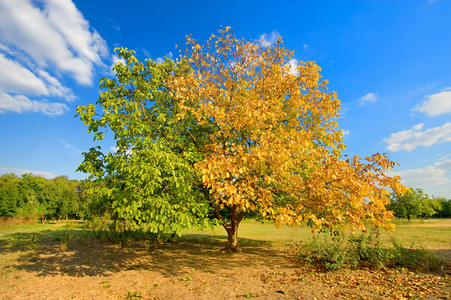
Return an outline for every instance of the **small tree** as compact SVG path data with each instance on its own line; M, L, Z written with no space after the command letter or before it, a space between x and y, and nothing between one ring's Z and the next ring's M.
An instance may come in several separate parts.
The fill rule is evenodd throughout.
M423 190L418 188L414 189L410 188L404 193L395 192L395 191L390 194L390 204L386 206L390 210L394 211L396 217L406 217L410 222L411 216L419 216L425 218L427 218L437 213L440 209L440 203L434 199L430 199L427 194L424 194Z

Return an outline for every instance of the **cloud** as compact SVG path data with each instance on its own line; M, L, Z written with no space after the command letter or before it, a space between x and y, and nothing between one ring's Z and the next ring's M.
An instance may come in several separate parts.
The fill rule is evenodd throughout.
M438 93L426 96L429 99L425 101L420 105L417 105L412 111L417 111L425 114L430 117L438 116L439 115L449 113L451 112L451 87L447 87Z
M76 98L70 88L64 86L61 75L66 75L74 79L81 85L92 85L95 66L106 67L101 59L108 56L108 48L105 42L95 30L90 27L89 23L75 6L71 0L43 0L38 2L29 0L17 0L13 1L0 1L0 66L0 112L9 111L19 113L28 111L43 113L49 115L57 115L63 113L67 108L66 104L49 102L48 97L56 97L63 98L67 101L72 101ZM30 100L31 96L35 98L46 97L46 99Z
M277 42L280 37L280 34L276 31L272 31L271 34L267 35L266 33L260 36L259 39L258 39L261 44L265 46L270 46L276 42Z
M396 133L392 133L390 137L383 140L389 145L385 149L396 152L401 150L410 151L415 149L420 146L428 147L437 143L450 142L451 140L451 123L446 123L440 127L431 128L424 131L419 131L423 128L424 124L422 123L412 127L412 129L401 131Z
M350 134L350 131L348 130L340 130L342 131L342 135L343 137Z
M39 101L31 100L25 96L21 95L12 96L8 94L0 92L0 113L11 112L21 113L28 112L35 112L42 113L49 116L56 116L62 114L69 109L66 104L62 103L52 103L45 101Z
M377 94L373 93L369 93L359 99L359 104L362 105L367 102L374 102L378 100L378 98Z
M142 46L141 49L144 55L148 58L150 58L151 57L151 53L144 48Z
M4 55L0 53L0 90L10 93L21 93L30 95L48 95L48 91L43 81L34 74L29 70L18 63L7 59Z
M91 31L88 23L70 0L49 0L43 1L43 9L33 6L30 0L16 0L14 1L1 1L0 6L0 36L3 42L21 50L41 67L55 66L60 71L70 73L80 84L91 84L93 75L93 64L102 65L101 56L105 56L109 52L106 43L95 30Z
M66 140L62 139L61 142L66 149L68 149L70 154L74 156L80 156L82 152L82 151L77 148L73 145L67 142Z
M30 173L36 176L42 176L42 177L50 179L51 178L57 177L58 175L48 172L40 171L35 171L23 169L11 168L0 168L0 174L13 173L17 175L28 174Z
M173 57L173 56L172 52L168 52L168 54L167 52L164 58L159 57L156 61L159 63L163 63L166 58L171 59L172 61Z
M413 169L403 171L393 172L392 173L401 177L401 182L406 186L415 188L418 187L437 186L445 184L451 183L451 179L447 175L451 170L451 159L447 160L435 163L435 164L427 166L423 168Z
M115 30L120 31L120 26L116 23L110 19L109 20L109 21L111 25Z
M292 60L291 58L287 65L289 66L289 70L290 74L297 75L295 76L299 75L299 70L298 72L297 68L299 64L299 62L298 60L293 58Z
M68 101L75 99L72 90L62 85L59 80L52 76L47 72L43 70L36 70L35 73L24 67L17 62L9 59L0 53L0 73L0 91L7 93L20 94L38 96L51 96L64 97Z

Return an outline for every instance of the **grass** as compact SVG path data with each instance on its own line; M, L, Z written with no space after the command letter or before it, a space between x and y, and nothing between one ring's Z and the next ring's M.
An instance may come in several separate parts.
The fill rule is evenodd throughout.
M15 227L21 225L33 225L37 223L37 218L31 217L0 217L0 230L3 230L11 227Z

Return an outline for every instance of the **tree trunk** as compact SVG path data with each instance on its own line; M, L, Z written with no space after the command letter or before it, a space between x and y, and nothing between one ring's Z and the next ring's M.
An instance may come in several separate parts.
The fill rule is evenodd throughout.
M410 214L408 214L406 215L409 222L410 222Z
M228 224L223 223L223 227L226 229L228 236L228 243L225 251L235 253L240 251L240 250L238 246L238 229L239 225L243 218L244 218L245 214L244 212L240 212L236 205L235 205L230 208L230 223Z
M225 227L226 230L228 235L228 243L226 249L226 251L231 252L239 252L238 243L238 224L236 224L233 227L231 223L230 226Z
M238 241L238 228L240 223L246 214L246 213L242 211L235 205L227 207L230 211L230 223L227 223L225 219L221 215L219 211L219 206L210 196L208 189L202 185L201 187L205 197L211 204L214 210L215 216L220 222L227 232L228 236L228 243L225 249L228 252L239 252Z

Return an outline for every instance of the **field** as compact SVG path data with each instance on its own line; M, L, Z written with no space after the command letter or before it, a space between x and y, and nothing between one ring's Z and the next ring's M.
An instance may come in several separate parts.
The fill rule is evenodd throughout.
M131 240L124 238L114 242L95 237L93 232L83 231L81 224L70 223L18 226L0 231L0 299L233 299L238 298L277 299L399 299L409 298L430 299L451 299L450 279L451 251L451 220L433 220L414 220L411 224L398 222L396 232L384 232L380 238L388 247L390 239L394 238L405 247L423 247L430 250L444 261L444 265L437 271L414 271L403 268L391 269L386 268L374 269L343 269L333 272L320 270L299 260L297 253L300 244L312 241L311 228L305 227L276 229L272 224L245 220L240 227L239 235L242 253L231 254L220 251L226 242L225 232L221 229L190 232L172 242L151 243L146 240Z

